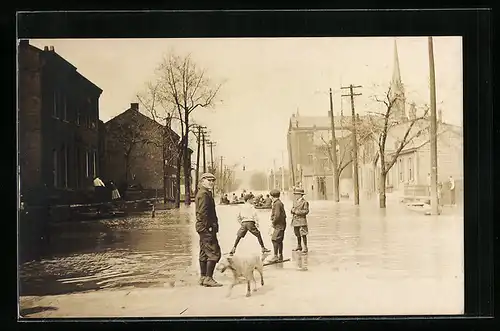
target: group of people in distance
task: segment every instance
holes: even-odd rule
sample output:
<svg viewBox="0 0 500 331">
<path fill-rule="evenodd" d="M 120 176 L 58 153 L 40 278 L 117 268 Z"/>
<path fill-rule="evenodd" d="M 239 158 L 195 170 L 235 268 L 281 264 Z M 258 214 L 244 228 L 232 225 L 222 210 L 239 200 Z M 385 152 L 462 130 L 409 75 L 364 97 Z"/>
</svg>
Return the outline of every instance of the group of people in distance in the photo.
<svg viewBox="0 0 500 331">
<path fill-rule="evenodd" d="M 196 212 L 196 223 L 195 227 L 200 239 L 200 250 L 199 254 L 200 272 L 199 284 L 208 287 L 217 287 L 222 285 L 213 279 L 214 270 L 221 257 L 221 249 L 217 237 L 219 229 L 219 224 L 215 208 L 215 203 L 212 193 L 216 178 L 212 173 L 204 173 L 200 179 L 200 188 L 195 198 Z M 229 255 L 234 255 L 239 242 L 249 232 L 257 238 L 263 253 L 271 252 L 265 246 L 259 227 L 259 220 L 252 202 L 253 195 L 244 193 L 243 199 L 245 203 L 240 206 L 237 216 L 240 227 L 236 234 L 236 239 Z M 271 219 L 272 233 L 271 240 L 273 245 L 274 255 L 269 262 L 278 262 L 283 261 L 283 243 L 286 226 L 286 214 L 283 203 L 280 199 L 280 191 L 273 189 L 269 193 L 272 204 Z M 307 216 L 309 212 L 309 204 L 304 197 L 304 190 L 296 187 L 293 192 L 294 196 L 293 206 L 291 210 L 292 219 L 291 223 L 297 240 L 297 245 L 294 251 L 308 252 L 307 238 L 308 232 Z"/>
</svg>

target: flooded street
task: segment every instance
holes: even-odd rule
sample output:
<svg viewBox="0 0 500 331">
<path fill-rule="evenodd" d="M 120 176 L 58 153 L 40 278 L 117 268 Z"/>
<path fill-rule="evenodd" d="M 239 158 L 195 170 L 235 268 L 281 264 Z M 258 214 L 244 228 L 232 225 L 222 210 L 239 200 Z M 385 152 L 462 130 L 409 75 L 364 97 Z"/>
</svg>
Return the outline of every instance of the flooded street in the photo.
<svg viewBox="0 0 500 331">
<path fill-rule="evenodd" d="M 188 209 L 158 212 L 154 219 L 149 213 L 128 218 L 96 221 L 71 224 L 60 224 L 53 227 L 50 245 L 39 249 L 44 254 L 39 258 L 22 264 L 20 269 L 21 295 L 49 295 L 101 289 L 114 289 L 132 286 L 137 287 L 165 286 L 186 269 L 197 272 L 198 239 L 194 229 L 194 204 Z M 406 210 L 404 206 L 392 202 L 386 210 L 380 210 L 371 202 L 361 202 L 361 206 L 354 207 L 351 200 L 335 204 L 330 201 L 310 201 L 308 269 L 321 268 L 335 273 L 362 274 L 367 278 L 384 280 L 401 279 L 414 280 L 430 279 L 442 280 L 463 278 L 463 217 L 444 215 L 438 217 L 426 216 Z M 236 220 L 237 206 L 217 206 L 220 226 L 219 241 L 224 254 L 231 249 L 239 225 Z M 290 211 L 291 203 L 284 199 L 287 216 L 287 227 L 284 251 L 285 258 L 291 257 L 291 250 L 296 244 L 293 229 L 289 226 L 291 219 Z M 270 210 L 259 210 L 260 228 L 267 247 L 273 249 L 268 233 Z M 249 234 L 239 243 L 237 253 L 260 252 L 256 238 Z"/>
</svg>

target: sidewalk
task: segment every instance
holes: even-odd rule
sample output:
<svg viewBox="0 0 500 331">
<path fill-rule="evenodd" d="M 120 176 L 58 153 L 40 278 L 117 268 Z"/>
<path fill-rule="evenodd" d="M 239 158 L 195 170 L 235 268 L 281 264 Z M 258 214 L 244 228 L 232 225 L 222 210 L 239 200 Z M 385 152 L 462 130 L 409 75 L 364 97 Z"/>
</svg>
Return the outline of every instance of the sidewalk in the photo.
<svg viewBox="0 0 500 331">
<path fill-rule="evenodd" d="M 231 296 L 227 298 L 228 286 L 231 282 L 228 272 L 223 275 L 216 273 L 215 278 L 226 286 L 218 288 L 207 288 L 194 285 L 197 279 L 194 269 L 180 281 L 157 288 L 125 288 L 118 290 L 103 290 L 91 292 L 41 297 L 21 297 L 19 310 L 28 312 L 27 318 L 139 317 L 268 316 L 299 316 L 328 315 L 346 316 L 351 315 L 386 315 L 459 314 L 463 313 L 463 279 L 405 278 L 396 273 L 382 276 L 363 274 L 357 270 L 340 270 L 334 267 L 317 267 L 304 271 L 297 270 L 295 261 L 284 263 L 282 268 L 276 265 L 266 266 L 264 276 L 265 285 L 260 288 L 260 278 L 256 272 L 257 289 L 250 298 L 245 298 L 246 286 L 242 284 L 234 287 Z"/>
</svg>

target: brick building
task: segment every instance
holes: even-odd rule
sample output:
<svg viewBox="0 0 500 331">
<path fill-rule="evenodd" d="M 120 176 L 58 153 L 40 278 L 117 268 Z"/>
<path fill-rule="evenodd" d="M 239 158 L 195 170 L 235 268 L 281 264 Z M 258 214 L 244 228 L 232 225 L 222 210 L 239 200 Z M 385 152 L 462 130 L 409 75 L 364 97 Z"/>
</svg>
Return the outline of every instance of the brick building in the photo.
<svg viewBox="0 0 500 331">
<path fill-rule="evenodd" d="M 105 133 L 103 162 L 105 166 L 105 170 L 103 175 L 106 180 L 113 180 L 120 188 L 132 184 L 136 184 L 147 190 L 154 190 L 158 192 L 158 196 L 163 196 L 163 187 L 167 198 L 174 199 L 176 190 L 177 151 L 176 147 L 180 139 L 179 135 L 170 129 L 166 131 L 165 126 L 139 112 L 139 103 L 131 103 L 130 108 L 102 125 Z"/>
<path fill-rule="evenodd" d="M 331 145 L 331 119 L 327 116 L 322 117 L 302 116 L 295 114 L 291 117 L 287 134 L 288 146 L 288 155 L 290 171 L 289 182 L 296 186 L 300 183 L 311 199 L 333 199 L 333 170 L 328 151 Z M 337 146 L 338 164 L 344 164 L 346 165 L 341 174 L 340 179 L 340 190 L 341 194 L 349 193 L 352 189 L 352 172 L 350 146 L 351 138 L 350 117 L 339 116 L 335 116 L 335 127 Z"/>
<path fill-rule="evenodd" d="M 29 44 L 29 40 L 21 40 L 19 44 L 18 61 L 18 74 L 19 156 L 21 193 L 24 201 L 35 205 L 42 196 L 49 194 L 56 202 L 62 203 L 79 199 L 77 194 L 92 189 L 92 179 L 100 172 L 99 155 L 99 134 L 98 130 L 99 108 L 99 100 L 102 90 L 78 72 L 76 67 L 56 53 L 53 47 L 46 47 L 42 50 Z"/>
</svg>

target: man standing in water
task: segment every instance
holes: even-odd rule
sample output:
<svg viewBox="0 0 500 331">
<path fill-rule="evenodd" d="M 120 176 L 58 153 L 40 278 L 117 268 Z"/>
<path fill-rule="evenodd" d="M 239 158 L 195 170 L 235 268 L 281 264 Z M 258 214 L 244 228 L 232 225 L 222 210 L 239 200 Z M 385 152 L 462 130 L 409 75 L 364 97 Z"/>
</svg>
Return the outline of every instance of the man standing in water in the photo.
<svg viewBox="0 0 500 331">
<path fill-rule="evenodd" d="M 215 207 L 215 203 L 212 192 L 215 182 L 215 176 L 210 173 L 205 173 L 201 175 L 200 188 L 197 193 L 195 198 L 196 212 L 196 223 L 195 227 L 200 239 L 200 251 L 199 255 L 200 271 L 200 276 L 199 285 L 210 287 L 219 287 L 223 285 L 218 283 L 213 279 L 213 275 L 215 268 L 221 257 L 221 250 L 218 242 L 217 235 L 219 227 Z"/>
<path fill-rule="evenodd" d="M 305 195 L 304 190 L 300 188 L 296 188 L 293 193 L 295 199 L 293 203 L 293 207 L 291 211 L 292 216 L 292 220 L 291 224 L 294 228 L 294 233 L 297 239 L 297 247 L 292 251 L 301 251 L 304 253 L 308 253 L 307 239 L 308 231 L 307 220 L 307 216 L 309 212 L 309 203 L 305 200 L 303 196 Z M 304 248 L 302 248 L 302 243 L 303 241 Z"/>
</svg>

